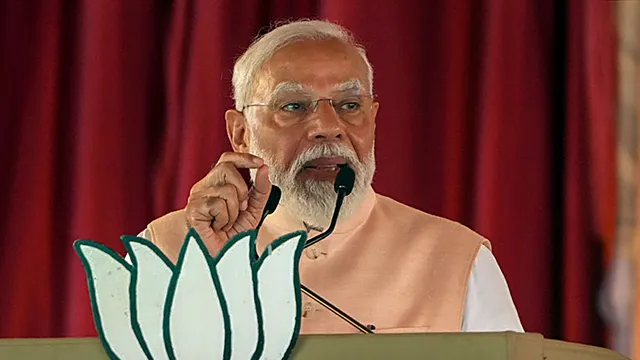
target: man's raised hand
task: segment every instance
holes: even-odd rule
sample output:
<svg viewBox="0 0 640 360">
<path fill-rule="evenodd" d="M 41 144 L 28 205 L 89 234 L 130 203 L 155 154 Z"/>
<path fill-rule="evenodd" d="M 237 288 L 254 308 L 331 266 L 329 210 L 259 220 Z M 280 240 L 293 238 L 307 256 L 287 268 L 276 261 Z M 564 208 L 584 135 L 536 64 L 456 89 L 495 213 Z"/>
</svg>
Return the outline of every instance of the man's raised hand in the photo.
<svg viewBox="0 0 640 360">
<path fill-rule="evenodd" d="M 196 230 L 212 255 L 216 255 L 229 239 L 240 232 L 252 229 L 258 225 L 271 190 L 271 183 L 269 179 L 268 168 L 262 159 L 253 155 L 246 153 L 227 152 L 222 155 L 217 163 L 207 175 L 192 187 L 185 211 L 186 220 L 189 226 Z M 249 189 L 238 169 L 257 169 L 254 184 Z"/>
</svg>

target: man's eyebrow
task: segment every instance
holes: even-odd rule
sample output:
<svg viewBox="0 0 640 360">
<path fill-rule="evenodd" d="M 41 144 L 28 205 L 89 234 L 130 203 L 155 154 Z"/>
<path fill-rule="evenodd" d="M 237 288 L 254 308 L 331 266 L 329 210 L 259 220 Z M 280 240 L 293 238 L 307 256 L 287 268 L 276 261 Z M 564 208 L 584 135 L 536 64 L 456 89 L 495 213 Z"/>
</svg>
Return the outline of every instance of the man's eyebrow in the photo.
<svg viewBox="0 0 640 360">
<path fill-rule="evenodd" d="M 302 93 L 306 91 L 307 87 L 299 82 L 289 81 L 284 81 L 277 84 L 274 89 L 265 99 L 265 103 L 269 103 L 279 98 L 282 94 L 291 93 Z"/>
<path fill-rule="evenodd" d="M 273 101 L 283 94 L 288 93 L 310 93 L 314 90 L 310 87 L 301 83 L 292 81 L 284 81 L 277 84 L 269 96 L 267 102 Z M 331 87 L 333 92 L 347 92 L 351 91 L 360 93 L 363 92 L 363 88 L 359 79 L 349 79 Z"/>
<path fill-rule="evenodd" d="M 333 89 L 335 91 L 340 92 L 355 91 L 362 92 L 363 89 L 360 80 L 356 79 L 351 79 L 341 82 L 341 83 L 334 86 Z"/>
<path fill-rule="evenodd" d="M 283 93 L 294 92 L 303 92 L 309 89 L 302 84 L 297 82 L 286 81 L 278 84 L 276 86 L 271 94 L 270 98 L 275 98 L 279 95 Z"/>
</svg>

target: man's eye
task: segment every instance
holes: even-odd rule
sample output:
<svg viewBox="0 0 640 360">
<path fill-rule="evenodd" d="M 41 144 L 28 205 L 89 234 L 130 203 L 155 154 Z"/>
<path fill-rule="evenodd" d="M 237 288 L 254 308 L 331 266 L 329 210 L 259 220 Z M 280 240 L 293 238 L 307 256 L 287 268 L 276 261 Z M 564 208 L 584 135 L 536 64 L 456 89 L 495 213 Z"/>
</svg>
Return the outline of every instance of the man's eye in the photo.
<svg viewBox="0 0 640 360">
<path fill-rule="evenodd" d="M 301 112 L 306 111 L 307 107 L 304 103 L 300 102 L 291 102 L 281 106 L 281 110 L 283 110 L 289 112 Z"/>
<path fill-rule="evenodd" d="M 361 106 L 360 103 L 353 101 L 347 101 L 340 104 L 340 110 L 348 112 L 353 112 L 359 110 Z"/>
</svg>

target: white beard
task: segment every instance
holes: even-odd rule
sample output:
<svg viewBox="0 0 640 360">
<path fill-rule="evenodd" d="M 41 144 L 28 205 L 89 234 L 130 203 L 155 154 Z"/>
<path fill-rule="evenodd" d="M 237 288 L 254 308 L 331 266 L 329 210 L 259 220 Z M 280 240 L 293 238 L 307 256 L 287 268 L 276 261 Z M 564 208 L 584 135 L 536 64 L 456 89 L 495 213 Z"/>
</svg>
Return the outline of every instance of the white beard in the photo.
<svg viewBox="0 0 640 360">
<path fill-rule="evenodd" d="M 310 161 L 323 157 L 344 157 L 356 175 L 354 186 L 351 194 L 345 197 L 338 220 L 342 221 L 351 216 L 363 201 L 371 184 L 375 170 L 375 157 L 373 148 L 368 157 L 362 163 L 354 152 L 342 143 L 325 143 L 316 145 L 306 150 L 297 157 L 289 167 L 279 163 L 258 144 L 254 136 L 251 136 L 250 147 L 250 152 L 254 155 L 262 158 L 269 167 L 270 181 L 282 190 L 282 194 L 279 207 L 289 216 L 295 219 L 299 219 L 309 226 L 316 228 L 325 229 L 330 223 L 335 206 L 337 196 L 335 191 L 333 182 L 308 179 L 302 182 L 297 179 L 299 172 L 303 170 L 303 166 Z M 255 181 L 256 170 L 251 170 L 251 179 Z"/>
</svg>

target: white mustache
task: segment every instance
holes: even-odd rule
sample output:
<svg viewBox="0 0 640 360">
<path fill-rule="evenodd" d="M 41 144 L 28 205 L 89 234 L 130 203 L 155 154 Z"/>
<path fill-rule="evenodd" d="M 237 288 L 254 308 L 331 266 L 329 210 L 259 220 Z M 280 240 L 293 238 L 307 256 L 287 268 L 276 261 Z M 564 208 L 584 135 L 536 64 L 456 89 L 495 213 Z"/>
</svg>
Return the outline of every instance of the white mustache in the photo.
<svg viewBox="0 0 640 360">
<path fill-rule="evenodd" d="M 295 173 L 297 173 L 303 169 L 305 164 L 316 159 L 328 157 L 343 157 L 351 167 L 360 167 L 361 165 L 357 156 L 353 150 L 349 149 L 346 145 L 334 143 L 330 144 L 326 143 L 322 144 L 316 145 L 307 149 L 298 156 L 292 164 L 290 169 Z"/>
</svg>

